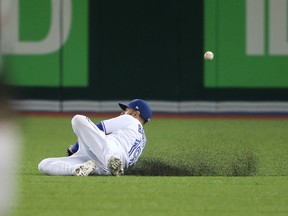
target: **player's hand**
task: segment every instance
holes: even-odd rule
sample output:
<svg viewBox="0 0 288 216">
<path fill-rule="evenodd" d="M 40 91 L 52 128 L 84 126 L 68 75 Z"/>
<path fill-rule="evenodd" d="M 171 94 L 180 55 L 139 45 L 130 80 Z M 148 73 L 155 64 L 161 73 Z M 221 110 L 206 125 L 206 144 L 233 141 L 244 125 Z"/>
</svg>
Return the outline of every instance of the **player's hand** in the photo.
<svg viewBox="0 0 288 216">
<path fill-rule="evenodd" d="M 70 156 L 74 154 L 75 152 L 72 151 L 72 149 L 73 145 L 70 145 L 66 150 L 66 156 Z"/>
</svg>

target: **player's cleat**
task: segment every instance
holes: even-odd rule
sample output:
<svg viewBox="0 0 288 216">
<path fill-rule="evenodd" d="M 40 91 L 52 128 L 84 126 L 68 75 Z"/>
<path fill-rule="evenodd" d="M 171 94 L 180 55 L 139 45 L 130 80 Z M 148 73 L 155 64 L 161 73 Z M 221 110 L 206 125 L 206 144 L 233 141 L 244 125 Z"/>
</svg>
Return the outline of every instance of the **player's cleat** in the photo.
<svg viewBox="0 0 288 216">
<path fill-rule="evenodd" d="M 85 163 L 78 167 L 73 171 L 73 175 L 76 176 L 87 176 L 91 174 L 96 168 L 96 164 L 91 160 L 90 160 L 86 162 Z"/>
<path fill-rule="evenodd" d="M 111 174 L 111 175 L 115 176 L 119 176 L 124 174 L 124 171 L 121 160 L 118 158 L 112 156 L 109 160 L 108 162 L 108 166 L 110 170 Z"/>
</svg>

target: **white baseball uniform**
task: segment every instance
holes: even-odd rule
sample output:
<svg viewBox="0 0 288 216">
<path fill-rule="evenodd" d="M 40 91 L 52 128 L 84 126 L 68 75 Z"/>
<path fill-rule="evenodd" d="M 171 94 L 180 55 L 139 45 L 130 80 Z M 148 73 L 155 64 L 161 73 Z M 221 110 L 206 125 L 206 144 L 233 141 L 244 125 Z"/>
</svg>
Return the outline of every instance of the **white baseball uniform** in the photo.
<svg viewBox="0 0 288 216">
<path fill-rule="evenodd" d="M 93 174 L 98 175 L 111 175 L 110 171 L 108 168 L 108 161 L 111 156 L 117 157 L 121 160 L 124 170 L 136 163 L 144 148 L 146 143 L 146 136 L 142 124 L 135 118 L 128 114 L 124 114 L 114 118 L 102 121 L 101 122 L 104 132 L 97 127 L 88 117 L 81 115 L 74 116 L 72 120 L 72 127 L 78 138 L 79 149 L 76 153 L 69 157 L 51 158 L 42 160 L 38 166 L 38 169 L 42 172 L 51 175 L 72 175 L 75 168 L 89 160 L 93 160 L 96 165 L 96 169 Z"/>
</svg>

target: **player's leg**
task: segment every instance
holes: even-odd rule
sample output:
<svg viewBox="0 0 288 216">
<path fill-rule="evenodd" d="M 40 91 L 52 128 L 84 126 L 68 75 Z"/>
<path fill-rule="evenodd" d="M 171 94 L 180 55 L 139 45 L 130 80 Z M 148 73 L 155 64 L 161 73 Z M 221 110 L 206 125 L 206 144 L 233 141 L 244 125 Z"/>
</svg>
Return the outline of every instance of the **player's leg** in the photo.
<svg viewBox="0 0 288 216">
<path fill-rule="evenodd" d="M 79 149 L 76 154 L 77 155 L 84 155 L 88 154 L 89 157 L 96 162 L 97 166 L 101 169 L 102 169 L 101 174 L 108 174 L 109 172 L 107 165 L 108 163 L 108 157 L 110 154 L 110 150 L 109 146 L 106 141 L 106 137 L 105 133 L 98 128 L 90 119 L 85 116 L 79 115 L 75 115 L 77 116 L 74 116 L 71 122 L 72 122 L 72 126 L 74 131 L 78 138 Z M 83 153 L 84 149 L 87 152 Z"/>
<path fill-rule="evenodd" d="M 73 155 L 74 154 L 78 151 L 79 147 L 79 145 L 77 141 L 75 144 L 69 146 L 66 150 L 66 155 L 69 156 Z M 95 124 L 101 131 L 104 131 L 103 127 L 100 121 L 99 123 Z"/>
<path fill-rule="evenodd" d="M 77 157 L 70 157 L 52 158 L 48 158 L 41 161 L 38 166 L 39 171 L 40 171 L 45 174 L 56 176 L 61 176 L 78 175 L 79 173 L 79 167 L 81 172 L 84 168 L 85 174 L 86 175 L 88 175 L 95 170 L 96 166 L 94 162 L 94 165 L 90 163 L 86 164 L 88 160 L 89 161 L 90 161 L 88 157 L 84 156 L 79 156 Z M 78 169 L 78 174 L 77 172 Z"/>
</svg>

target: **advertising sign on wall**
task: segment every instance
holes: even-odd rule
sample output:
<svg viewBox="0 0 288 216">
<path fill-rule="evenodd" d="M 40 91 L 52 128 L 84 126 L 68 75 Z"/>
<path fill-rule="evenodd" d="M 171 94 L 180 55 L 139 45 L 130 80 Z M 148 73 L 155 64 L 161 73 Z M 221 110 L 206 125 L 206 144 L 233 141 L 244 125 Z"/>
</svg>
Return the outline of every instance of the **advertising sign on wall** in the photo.
<svg viewBox="0 0 288 216">
<path fill-rule="evenodd" d="M 214 51 L 215 55 L 214 62 L 205 62 L 205 87 L 228 88 L 226 87 L 237 88 L 287 88 L 288 84 L 287 73 L 288 69 L 288 46 L 287 33 L 288 27 L 287 14 L 288 0 L 239 0 L 235 1 L 219 0 L 205 0 L 205 48 Z"/>
<path fill-rule="evenodd" d="M 6 23 L 1 28 L 1 50 L 9 67 L 9 80 L 10 84 L 17 86 L 50 87 L 56 87 L 63 86 L 67 87 L 74 86 L 80 87 L 87 86 L 88 82 L 88 53 L 87 49 L 88 37 L 88 1 L 84 0 L 67 0 L 63 1 L 55 0 L 27 0 L 23 1 L 17 0 L 5 0 L 0 3 L 8 5 L 2 10 L 10 10 L 9 16 Z"/>
</svg>

